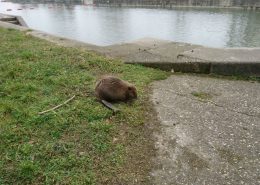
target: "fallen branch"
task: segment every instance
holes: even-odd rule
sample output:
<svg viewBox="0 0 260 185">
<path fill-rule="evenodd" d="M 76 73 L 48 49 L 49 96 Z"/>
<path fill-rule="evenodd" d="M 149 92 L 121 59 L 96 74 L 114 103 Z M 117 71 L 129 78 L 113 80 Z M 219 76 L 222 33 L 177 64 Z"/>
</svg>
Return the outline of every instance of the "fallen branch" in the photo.
<svg viewBox="0 0 260 185">
<path fill-rule="evenodd" d="M 112 110 L 114 113 L 119 112 L 119 109 L 117 108 L 113 105 L 105 100 L 101 100 L 102 104 L 106 107 Z"/>
<path fill-rule="evenodd" d="M 0 96 L 11 96 L 9 95 L 4 92 L 0 92 Z"/>
<path fill-rule="evenodd" d="M 40 115 L 54 110 L 57 109 L 62 106 L 66 104 L 75 98 L 75 95 L 74 95 L 69 99 L 67 100 L 63 103 L 56 106 L 52 108 L 38 113 Z"/>
</svg>

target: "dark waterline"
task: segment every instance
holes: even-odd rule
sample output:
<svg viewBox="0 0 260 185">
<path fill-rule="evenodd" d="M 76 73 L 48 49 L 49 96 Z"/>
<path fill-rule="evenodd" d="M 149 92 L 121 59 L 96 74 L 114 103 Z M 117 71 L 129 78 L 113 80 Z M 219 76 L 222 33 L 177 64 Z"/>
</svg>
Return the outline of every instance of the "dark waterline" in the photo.
<svg viewBox="0 0 260 185">
<path fill-rule="evenodd" d="M 85 6 L 82 0 L 72 3 L 68 1 L 60 3 L 43 3 L 39 1 L 18 1 L 0 2 L 0 13 L 20 15 L 24 18 L 26 22 L 31 28 L 89 43 L 100 45 L 108 45 L 117 43 L 130 41 L 145 37 L 151 37 L 179 42 L 183 42 L 214 47 L 260 47 L 260 11 L 249 11 L 238 9 L 186 8 L 176 8 L 171 10 L 163 9 L 124 8 L 95 7 L 91 5 Z M 12 9 L 12 11 L 5 11 L 8 9 Z M 92 1 L 84 1 L 88 3 Z"/>
</svg>

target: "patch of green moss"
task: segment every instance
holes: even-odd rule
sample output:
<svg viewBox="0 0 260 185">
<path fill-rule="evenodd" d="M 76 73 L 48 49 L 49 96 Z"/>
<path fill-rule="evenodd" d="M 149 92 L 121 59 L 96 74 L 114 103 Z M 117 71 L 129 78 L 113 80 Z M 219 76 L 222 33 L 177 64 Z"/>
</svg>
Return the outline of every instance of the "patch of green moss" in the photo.
<svg viewBox="0 0 260 185">
<path fill-rule="evenodd" d="M 203 99 L 208 100 L 212 98 L 212 95 L 208 93 L 204 92 L 192 92 L 191 94 L 196 97 L 200 99 Z"/>
</svg>

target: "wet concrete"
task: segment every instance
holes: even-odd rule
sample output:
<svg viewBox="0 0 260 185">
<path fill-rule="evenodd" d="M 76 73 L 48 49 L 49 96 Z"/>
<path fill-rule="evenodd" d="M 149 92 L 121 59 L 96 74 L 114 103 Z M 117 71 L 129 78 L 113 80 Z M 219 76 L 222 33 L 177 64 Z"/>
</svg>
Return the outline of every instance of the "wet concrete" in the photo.
<svg viewBox="0 0 260 185">
<path fill-rule="evenodd" d="M 154 184 L 158 184 L 177 185 L 181 184 L 206 185 L 243 184 L 254 185 L 259 184 L 260 148 L 259 142 L 260 138 L 260 83 L 254 82 L 236 81 L 186 75 L 174 75 L 166 80 L 157 82 L 153 84 L 153 94 L 151 98 L 158 114 L 158 118 L 161 124 L 161 132 L 156 133 L 156 139 L 157 157 L 154 159 L 156 164 L 151 174 L 154 179 Z"/>
</svg>

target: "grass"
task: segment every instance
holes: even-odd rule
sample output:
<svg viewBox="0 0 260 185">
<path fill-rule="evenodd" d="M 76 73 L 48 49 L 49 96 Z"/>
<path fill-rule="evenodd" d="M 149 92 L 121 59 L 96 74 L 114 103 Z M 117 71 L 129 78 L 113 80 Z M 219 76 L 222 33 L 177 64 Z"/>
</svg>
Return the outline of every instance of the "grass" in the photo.
<svg viewBox="0 0 260 185">
<path fill-rule="evenodd" d="M 204 92 L 195 92 L 195 91 L 191 93 L 192 95 L 200 99 L 209 100 L 207 99 L 212 99 L 212 95 L 208 93 Z"/>
<path fill-rule="evenodd" d="M 57 46 L 48 42 L 31 37 L 24 32 L 0 28 L 0 160 L 0 184 L 108 184 L 127 184 L 135 178 L 141 181 L 146 182 L 145 176 L 149 168 L 149 158 L 147 152 L 149 148 L 149 134 L 145 128 L 146 114 L 148 107 L 147 101 L 148 84 L 153 81 L 166 78 L 167 74 L 161 71 L 140 66 L 123 64 L 119 61 L 111 60 L 82 50 Z M 131 104 L 122 104 L 118 105 L 122 111 L 115 115 L 95 100 L 93 93 L 96 79 L 104 74 L 112 74 L 136 84 L 138 91 L 139 99 Z M 77 95 L 74 100 L 54 111 L 38 116 L 38 112 L 48 109 L 65 101 L 73 95 Z"/>
</svg>

